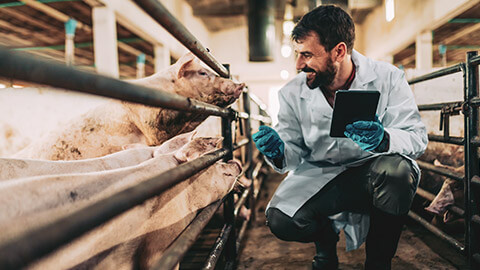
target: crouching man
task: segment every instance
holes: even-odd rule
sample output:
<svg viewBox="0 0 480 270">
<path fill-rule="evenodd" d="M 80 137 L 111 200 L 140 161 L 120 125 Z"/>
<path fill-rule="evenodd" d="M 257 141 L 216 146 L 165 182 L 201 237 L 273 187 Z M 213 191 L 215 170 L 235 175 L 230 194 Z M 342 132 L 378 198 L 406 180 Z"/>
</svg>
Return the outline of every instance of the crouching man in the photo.
<svg viewBox="0 0 480 270">
<path fill-rule="evenodd" d="M 273 129 L 264 125 L 253 137 L 256 146 L 268 159 L 271 166 L 281 173 L 291 171 L 278 188 L 270 202 L 266 212 L 268 224 L 273 234 L 282 240 L 315 243 L 316 251 L 312 265 L 314 269 L 338 269 L 338 259 L 336 251 L 339 230 L 344 229 L 347 241 L 347 250 L 357 249 L 366 240 L 366 256 L 365 269 L 390 269 L 392 259 L 396 251 L 404 220 L 415 194 L 420 174 L 418 166 L 414 160 L 424 152 L 427 144 L 426 128 L 422 122 L 411 90 L 402 71 L 389 64 L 371 60 L 352 49 L 355 37 L 354 23 L 349 15 L 340 8 L 328 5 L 318 7 L 303 16 L 293 30 L 292 35 L 297 55 L 296 68 L 302 72 L 279 91 L 280 110 L 278 116 L 279 124 Z M 358 121 L 347 126 L 344 138 L 333 138 L 329 136 L 335 92 L 340 89 L 371 90 L 380 90 L 380 98 L 375 121 Z"/>
</svg>

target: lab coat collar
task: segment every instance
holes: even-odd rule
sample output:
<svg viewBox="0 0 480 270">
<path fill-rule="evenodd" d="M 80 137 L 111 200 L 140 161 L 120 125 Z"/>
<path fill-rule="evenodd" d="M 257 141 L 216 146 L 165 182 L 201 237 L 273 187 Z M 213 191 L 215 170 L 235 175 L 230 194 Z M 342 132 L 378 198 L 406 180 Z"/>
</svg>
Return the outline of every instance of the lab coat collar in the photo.
<svg viewBox="0 0 480 270">
<path fill-rule="evenodd" d="M 355 65 L 356 71 L 355 78 L 351 85 L 350 89 L 356 89 L 360 90 L 365 88 L 363 87 L 370 82 L 376 79 L 377 77 L 373 69 L 374 69 L 373 64 L 372 66 L 371 60 L 359 53 L 355 50 L 352 50 L 352 59 Z M 303 72 L 299 74 L 301 81 L 301 92 L 300 97 L 306 99 L 311 99 L 313 91 L 319 91 L 319 88 L 311 89 L 306 85 L 306 74 Z"/>
<path fill-rule="evenodd" d="M 356 73 L 355 78 L 350 88 L 351 89 L 363 89 L 364 86 L 370 82 L 376 79 L 377 77 L 374 71 L 374 67 L 371 60 L 359 53 L 355 50 L 352 50 L 352 59 L 355 65 L 356 69 Z"/>
</svg>

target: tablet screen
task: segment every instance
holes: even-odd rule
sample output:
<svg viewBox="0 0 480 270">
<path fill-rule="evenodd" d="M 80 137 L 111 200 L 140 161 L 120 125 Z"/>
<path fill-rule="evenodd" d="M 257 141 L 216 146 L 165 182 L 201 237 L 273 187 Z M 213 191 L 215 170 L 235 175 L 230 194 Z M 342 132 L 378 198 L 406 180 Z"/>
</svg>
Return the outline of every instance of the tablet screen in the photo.
<svg viewBox="0 0 480 270">
<path fill-rule="evenodd" d="M 333 115 L 330 130 L 330 137 L 346 137 L 344 134 L 346 125 L 360 120 L 369 121 L 374 121 L 380 93 L 379 91 L 369 90 L 339 90 L 335 93 L 335 97 L 333 111 Z"/>
</svg>

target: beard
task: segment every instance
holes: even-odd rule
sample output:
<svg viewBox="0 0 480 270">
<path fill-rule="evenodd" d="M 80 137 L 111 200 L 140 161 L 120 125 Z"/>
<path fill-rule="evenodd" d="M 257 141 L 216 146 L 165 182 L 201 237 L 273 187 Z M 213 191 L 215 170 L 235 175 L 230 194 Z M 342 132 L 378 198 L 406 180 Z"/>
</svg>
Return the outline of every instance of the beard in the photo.
<svg viewBox="0 0 480 270">
<path fill-rule="evenodd" d="M 326 70 L 324 71 L 318 71 L 318 72 L 311 68 L 307 66 L 302 69 L 303 72 L 315 72 L 315 76 L 312 81 L 307 78 L 307 85 L 310 89 L 314 89 L 320 86 L 326 86 L 331 85 L 337 73 L 337 68 L 333 65 L 333 61 L 329 58 L 327 60 L 326 66 Z"/>
</svg>

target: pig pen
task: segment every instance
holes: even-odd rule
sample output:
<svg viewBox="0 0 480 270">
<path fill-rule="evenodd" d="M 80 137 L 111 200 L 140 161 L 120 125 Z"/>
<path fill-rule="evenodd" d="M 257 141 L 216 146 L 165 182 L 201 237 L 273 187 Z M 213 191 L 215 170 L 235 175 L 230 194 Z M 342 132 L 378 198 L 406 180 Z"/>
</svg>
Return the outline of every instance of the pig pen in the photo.
<svg viewBox="0 0 480 270">
<path fill-rule="evenodd" d="M 172 269 L 177 265 L 206 225 L 222 204 L 224 213 L 221 218 L 221 228 L 209 255 L 204 257 L 204 269 L 215 269 L 217 262 L 222 262 L 223 267 L 229 269 L 234 267 L 237 256 L 238 246 L 246 229 L 248 220 L 237 224 L 236 219 L 243 205 L 248 205 L 251 209 L 255 204 L 255 199 L 259 192 L 259 173 L 264 164 L 261 157 L 254 156 L 251 134 L 252 126 L 258 125 L 249 121 L 254 120 L 261 124 L 269 124 L 271 121 L 265 110 L 266 106 L 245 90 L 243 94 L 243 111 L 227 109 L 169 93 L 160 93 L 151 89 L 57 64 L 0 48 L 0 76 L 16 80 L 86 93 L 157 107 L 222 117 L 223 148 L 209 153 L 164 172 L 133 187 L 128 188 L 58 219 L 51 223 L 34 228 L 0 244 L 0 269 L 17 269 L 27 267 L 39 259 L 51 253 L 111 219 L 157 195 L 168 188 L 179 183 L 221 160 L 226 162 L 233 159 L 234 153 L 245 164 L 240 175 L 252 180 L 252 184 L 241 192 L 239 199 L 235 202 L 233 192 L 203 209 L 175 241 L 165 251 L 160 259 L 153 264 L 153 269 Z M 148 13 L 171 33 L 192 52 L 222 77 L 230 79 L 230 72 L 211 56 L 208 52 L 159 2 L 145 1 L 137 1 L 138 5 Z M 244 139 L 233 138 L 237 125 Z M 251 216 L 250 220 L 254 220 L 256 216 Z"/>
<path fill-rule="evenodd" d="M 465 255 L 465 264 L 471 269 L 480 269 L 480 231 L 479 200 L 480 192 L 478 148 L 480 144 L 478 137 L 478 94 L 478 72 L 479 57 L 476 52 L 468 52 L 466 58 L 466 62 L 432 72 L 409 80 L 416 97 L 422 119 L 426 123 L 429 134 L 429 143 L 426 153 L 417 161 L 422 171 L 422 178 L 411 210 L 408 214 L 412 220 L 418 223 L 455 249 L 460 254 Z M 457 218 L 456 227 L 446 225 L 446 218 L 441 217 L 441 213 L 432 215 L 431 211 L 437 211 L 434 206 Z M 446 198 L 444 187 L 456 187 L 451 194 L 450 202 Z M 436 84 L 430 83 L 435 79 L 441 81 Z M 451 184 L 445 185 L 444 180 Z"/>
</svg>

